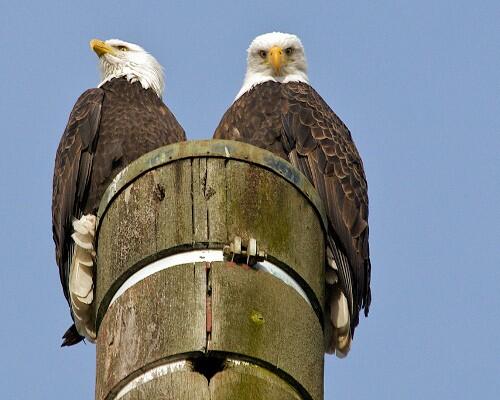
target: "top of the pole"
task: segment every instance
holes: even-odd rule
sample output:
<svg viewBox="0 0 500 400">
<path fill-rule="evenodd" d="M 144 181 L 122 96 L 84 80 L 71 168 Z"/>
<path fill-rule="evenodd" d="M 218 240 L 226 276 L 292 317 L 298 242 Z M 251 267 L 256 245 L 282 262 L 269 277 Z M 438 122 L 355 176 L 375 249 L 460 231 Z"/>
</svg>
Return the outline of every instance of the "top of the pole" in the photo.
<svg viewBox="0 0 500 400">
<path fill-rule="evenodd" d="M 100 220 L 95 239 L 97 254 L 93 318 L 97 335 L 97 368 L 96 399 L 101 400 L 111 398 L 120 393 L 122 399 L 148 398 L 166 387 L 178 398 L 182 397 L 170 383 L 178 376 L 183 382 L 178 388 L 194 387 L 189 382 L 203 373 L 204 387 L 214 391 L 211 398 L 277 398 L 319 400 L 323 399 L 323 384 L 325 285 L 325 214 L 317 193 L 306 177 L 285 160 L 267 151 L 239 142 L 218 140 L 180 143 L 155 150 L 132 163 L 119 174 L 107 190 L 99 211 Z M 193 371 L 172 371 L 170 365 L 180 360 L 192 363 Z M 249 396 L 240 396 L 242 390 Z"/>
<path fill-rule="evenodd" d="M 281 176 L 293 185 L 305 195 L 314 207 L 320 217 L 323 227 L 327 232 L 327 220 L 324 206 L 316 190 L 304 175 L 287 161 L 266 150 L 241 142 L 226 140 L 202 140 L 181 142 L 159 148 L 142 156 L 123 169 L 113 180 L 105 192 L 101 200 L 97 216 L 99 230 L 99 223 L 114 198 L 123 188 L 146 172 L 177 160 L 192 158 L 207 157 L 234 159 L 262 166 Z"/>
</svg>

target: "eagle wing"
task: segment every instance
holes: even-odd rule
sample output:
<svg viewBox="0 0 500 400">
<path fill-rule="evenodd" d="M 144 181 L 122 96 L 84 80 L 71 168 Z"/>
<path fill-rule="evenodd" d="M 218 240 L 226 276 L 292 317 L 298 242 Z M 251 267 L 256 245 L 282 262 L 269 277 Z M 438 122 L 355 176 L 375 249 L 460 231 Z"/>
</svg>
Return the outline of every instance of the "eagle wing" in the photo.
<svg viewBox="0 0 500 400">
<path fill-rule="evenodd" d="M 363 306 L 367 316 L 371 299 L 370 286 L 370 267 L 368 237 L 368 205 L 367 184 L 362 162 L 348 129 L 339 118 L 312 87 L 304 83 L 294 82 L 283 85 L 283 95 L 286 100 L 283 112 L 283 141 L 292 163 L 297 167 L 310 179 L 324 201 L 331 226 L 329 240 L 353 317 L 351 321 L 352 330 L 357 325 L 359 311 Z M 347 256 L 347 263 L 335 256 L 339 251 Z"/>
<path fill-rule="evenodd" d="M 237 99 L 225 113 L 214 134 L 214 138 L 243 141 L 268 150 L 288 160 L 302 172 L 316 188 L 326 207 L 330 225 L 328 240 L 340 277 L 340 282 L 347 300 L 351 316 L 351 327 L 352 333 L 358 322 L 359 311 L 363 306 L 367 315 L 371 298 L 370 289 L 370 266 L 368 240 L 368 207 L 367 184 L 361 159 L 348 129 L 312 87 L 305 83 L 291 82 L 284 84 L 269 81 L 256 86 Z"/>
<path fill-rule="evenodd" d="M 81 216 L 83 207 L 88 191 L 89 181 L 98 134 L 101 115 L 101 110 L 104 94 L 104 90 L 95 88 L 85 91 L 78 99 L 71 113 L 57 150 L 54 169 L 52 203 L 52 218 L 53 238 L 55 243 L 56 259 L 65 296 L 69 300 L 68 286 L 69 269 L 71 262 L 73 242 L 71 238 L 72 230 L 72 220 Z"/>
</svg>

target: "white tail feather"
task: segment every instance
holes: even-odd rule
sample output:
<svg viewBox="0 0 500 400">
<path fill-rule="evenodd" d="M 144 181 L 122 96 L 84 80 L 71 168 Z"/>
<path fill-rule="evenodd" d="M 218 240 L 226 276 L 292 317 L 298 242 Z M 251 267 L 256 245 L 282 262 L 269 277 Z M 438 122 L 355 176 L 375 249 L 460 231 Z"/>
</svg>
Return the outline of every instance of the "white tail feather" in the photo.
<svg viewBox="0 0 500 400">
<path fill-rule="evenodd" d="M 350 316 L 347 298 L 342 291 L 339 282 L 339 278 L 337 273 L 338 269 L 333 257 L 331 250 L 327 247 L 327 262 L 330 268 L 327 268 L 325 276 L 326 283 L 331 286 L 330 298 L 328 299 L 330 312 L 330 323 L 331 333 L 329 343 L 327 343 L 327 351 L 333 353 L 340 358 L 346 357 L 350 349 L 352 339 L 350 332 Z"/>
<path fill-rule="evenodd" d="M 330 267 L 336 271 L 338 271 L 338 268 L 333 256 L 333 253 L 330 247 L 328 246 L 327 245 L 326 252 L 327 262 Z"/>
<path fill-rule="evenodd" d="M 339 285 L 334 285 L 332 290 L 332 294 L 330 300 L 330 316 L 332 324 L 336 328 L 343 328 L 349 325 L 349 321 L 350 319 L 347 300 L 345 296 L 340 289 Z"/>
<path fill-rule="evenodd" d="M 74 255 L 73 259 L 77 261 L 75 261 L 72 266 L 70 277 L 70 290 L 72 294 L 80 298 L 84 298 L 88 296 L 89 292 L 92 292 L 93 286 L 92 265 L 90 267 L 79 262 L 78 258 L 78 254 L 81 249 L 77 248 Z"/>
<path fill-rule="evenodd" d="M 82 234 L 78 232 L 74 232 L 71 236 L 74 241 L 77 245 L 79 247 L 84 249 L 89 250 L 93 249 L 92 240 L 93 239 L 91 235 L 86 234 Z"/>
<path fill-rule="evenodd" d="M 79 255 L 79 262 L 80 264 L 88 267 L 92 267 L 93 265 L 93 260 L 91 255 L 90 253 L 81 251 Z"/>
<path fill-rule="evenodd" d="M 89 234 L 93 237 L 95 233 L 95 226 L 96 220 L 95 216 L 89 214 L 83 217 L 79 220 L 75 219 L 73 222 L 73 226 L 74 230 L 80 233 L 85 234 Z"/>
<path fill-rule="evenodd" d="M 83 216 L 78 220 L 73 221 L 74 232 L 72 235 L 75 245 L 70 269 L 69 284 L 69 290 L 72 309 L 76 327 L 79 333 L 91 341 L 95 341 L 95 333 L 92 328 L 91 323 L 91 304 L 93 300 L 93 291 L 94 287 L 93 278 L 94 266 L 93 257 L 95 253 L 93 244 L 93 240 L 95 235 L 96 219 L 94 215 L 88 215 Z"/>
<path fill-rule="evenodd" d="M 351 340 L 350 334 L 346 334 L 346 335 L 337 337 L 337 340 L 335 353 L 338 358 L 345 358 L 349 352 L 350 348 Z"/>
</svg>

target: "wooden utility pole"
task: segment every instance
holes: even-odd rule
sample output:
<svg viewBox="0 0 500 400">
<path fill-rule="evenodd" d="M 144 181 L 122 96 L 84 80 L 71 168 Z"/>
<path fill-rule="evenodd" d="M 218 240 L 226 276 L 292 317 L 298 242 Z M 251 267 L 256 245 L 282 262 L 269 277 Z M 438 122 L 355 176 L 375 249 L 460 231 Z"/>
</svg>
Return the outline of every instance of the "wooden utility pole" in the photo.
<svg viewBox="0 0 500 400">
<path fill-rule="evenodd" d="M 287 162 L 264 150 L 239 142 L 215 140 L 174 144 L 149 153 L 125 168 L 105 193 L 98 214 L 95 320 L 97 332 L 97 361 L 96 400 L 176 399 L 211 400 L 304 399 L 322 400 L 323 396 L 323 322 L 325 241 L 324 237 L 325 215 L 321 201 L 311 183 Z"/>
</svg>

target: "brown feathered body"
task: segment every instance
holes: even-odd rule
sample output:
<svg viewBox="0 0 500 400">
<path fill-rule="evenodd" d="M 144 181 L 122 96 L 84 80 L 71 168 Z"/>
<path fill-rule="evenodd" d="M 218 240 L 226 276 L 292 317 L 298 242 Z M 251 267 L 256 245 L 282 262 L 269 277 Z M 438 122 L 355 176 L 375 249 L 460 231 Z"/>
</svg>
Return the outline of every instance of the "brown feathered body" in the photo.
<svg viewBox="0 0 500 400">
<path fill-rule="evenodd" d="M 56 155 L 53 183 L 52 208 L 53 237 L 55 244 L 56 259 L 65 296 L 68 300 L 68 280 L 72 254 L 73 242 L 71 235 L 73 233 L 72 220 L 86 214 L 96 214 L 102 195 L 117 173 L 130 163 L 142 155 L 159 147 L 181 141 L 186 139 L 184 131 L 172 113 L 152 89 L 144 89 L 139 82 L 131 83 L 124 78 L 115 78 L 98 88 L 90 89 L 83 93 L 77 101 L 70 115 L 69 120 L 59 145 Z M 74 326 L 66 332 L 73 336 L 77 334 Z"/>
<path fill-rule="evenodd" d="M 215 132 L 214 138 L 243 141 L 268 150 L 292 163 L 308 178 L 318 191 L 326 207 L 329 221 L 328 241 L 338 268 L 342 287 L 348 301 L 351 314 L 351 332 L 353 333 L 358 321 L 359 311 L 363 306 L 367 315 L 371 299 L 370 286 L 370 266 L 368 236 L 368 206 L 367 185 L 362 162 L 348 129 L 315 90 L 310 85 L 300 82 L 281 83 L 269 81 L 257 85 L 239 97 L 226 112 Z"/>
</svg>

